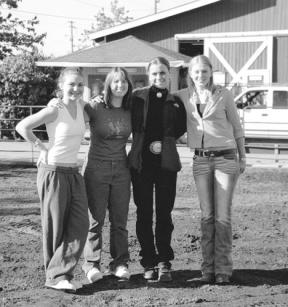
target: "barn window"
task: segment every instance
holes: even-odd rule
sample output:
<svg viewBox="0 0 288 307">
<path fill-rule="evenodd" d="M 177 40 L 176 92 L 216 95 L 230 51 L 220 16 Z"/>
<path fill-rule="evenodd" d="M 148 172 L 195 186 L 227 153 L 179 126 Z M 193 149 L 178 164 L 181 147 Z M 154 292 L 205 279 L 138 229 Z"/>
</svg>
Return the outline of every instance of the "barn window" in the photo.
<svg viewBox="0 0 288 307">
<path fill-rule="evenodd" d="M 186 40 L 184 41 L 179 41 L 179 52 L 185 55 L 192 57 L 199 55 L 204 53 L 204 41 L 202 40 Z"/>
</svg>

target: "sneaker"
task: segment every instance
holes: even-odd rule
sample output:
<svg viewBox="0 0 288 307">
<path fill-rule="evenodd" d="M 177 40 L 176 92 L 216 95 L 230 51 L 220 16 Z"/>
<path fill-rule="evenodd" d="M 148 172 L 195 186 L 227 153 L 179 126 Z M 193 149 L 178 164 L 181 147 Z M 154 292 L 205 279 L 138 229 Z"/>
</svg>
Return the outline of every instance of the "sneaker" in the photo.
<svg viewBox="0 0 288 307">
<path fill-rule="evenodd" d="M 214 283 L 215 281 L 215 274 L 213 273 L 203 273 L 201 279 L 199 280 L 203 283 L 208 283 L 206 284 Z"/>
<path fill-rule="evenodd" d="M 93 283 L 98 281 L 99 280 L 103 278 L 103 274 L 101 272 L 97 267 L 94 267 L 88 271 L 87 275 L 86 275 L 89 282 L 89 283 Z"/>
<path fill-rule="evenodd" d="M 163 282 L 168 282 L 172 281 L 171 268 L 170 270 L 169 266 L 165 265 L 164 266 L 160 266 L 158 272 L 158 281 Z"/>
<path fill-rule="evenodd" d="M 153 267 L 146 267 L 145 269 L 144 267 L 144 271 L 143 275 L 144 279 L 149 280 L 153 280 L 157 279 L 157 272 L 155 268 Z"/>
<path fill-rule="evenodd" d="M 46 284 L 46 287 L 51 288 L 55 290 L 59 290 L 70 293 L 76 293 L 77 289 L 75 285 L 69 281 L 67 280 L 60 280 L 57 284 L 53 285 L 54 284 Z"/>
<path fill-rule="evenodd" d="M 111 273 L 115 276 L 121 279 L 129 280 L 130 278 L 130 273 L 127 266 L 121 265 L 119 266 L 117 266 Z"/>
<path fill-rule="evenodd" d="M 230 281 L 230 276 L 226 274 L 217 274 L 216 277 L 215 283 L 219 285 L 224 285 L 229 283 Z"/>
</svg>

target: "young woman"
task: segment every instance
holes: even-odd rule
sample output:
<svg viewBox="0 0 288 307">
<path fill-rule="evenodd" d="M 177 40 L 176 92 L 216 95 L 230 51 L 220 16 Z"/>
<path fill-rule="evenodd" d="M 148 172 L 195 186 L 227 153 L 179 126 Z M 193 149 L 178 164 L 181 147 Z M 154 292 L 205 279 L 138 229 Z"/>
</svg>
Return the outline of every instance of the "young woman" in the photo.
<svg viewBox="0 0 288 307">
<path fill-rule="evenodd" d="M 183 90 L 180 96 L 185 102 L 187 114 L 187 125 L 188 145 L 194 152 L 193 173 L 199 197 L 202 216 L 201 221 L 202 238 L 201 242 L 203 259 L 202 268 L 202 281 L 209 283 L 215 282 L 221 284 L 229 282 L 232 274 L 232 260 L 231 256 L 232 244 L 231 211 L 233 193 L 239 174 L 245 170 L 245 158 L 244 135 L 232 94 L 226 88 L 213 84 L 212 67 L 210 60 L 204 54 L 193 58 L 189 65 L 188 89 Z"/>
<path fill-rule="evenodd" d="M 59 89 L 65 107 L 61 109 L 51 107 L 47 107 L 21 121 L 16 127 L 17 132 L 40 149 L 40 154 L 38 162 L 37 186 L 40 199 L 43 234 L 43 244 L 44 262 L 46 273 L 46 286 L 57 290 L 76 291 L 76 286 L 70 281 L 73 277 L 73 271 L 83 250 L 87 235 L 88 227 L 88 209 L 84 181 L 78 170 L 77 155 L 85 129 L 82 98 L 83 92 L 83 77 L 78 68 L 66 68 L 61 72 L 58 82 Z M 46 125 L 49 141 L 48 147 L 36 137 L 32 130 L 42 124 Z"/>
<path fill-rule="evenodd" d="M 125 69 L 117 67 L 112 69 L 106 78 L 104 88 L 104 98 L 86 105 L 85 110 L 89 116 L 90 120 L 91 141 L 87 157 L 83 167 L 83 170 L 88 200 L 90 224 L 87 241 L 85 246 L 84 253 L 85 262 L 83 268 L 90 283 L 93 283 L 102 278 L 100 266 L 102 245 L 102 230 L 105 218 L 107 208 L 109 212 L 110 228 L 110 252 L 112 259 L 110 266 L 110 271 L 117 277 L 121 279 L 129 279 L 130 275 L 128 268 L 128 259 L 129 261 L 127 222 L 130 197 L 130 174 L 127 162 L 126 145 L 128 138 L 131 133 L 131 120 L 130 109 L 132 89 L 132 85 Z"/>
<path fill-rule="evenodd" d="M 150 62 L 148 66 L 149 87 L 134 90 L 132 101 L 132 128 L 133 138 L 132 147 L 128 157 L 131 169 L 134 201 L 137 207 L 136 233 L 141 247 L 140 256 L 142 257 L 141 264 L 144 268 L 144 278 L 148 280 L 158 278 L 159 281 L 172 281 L 170 262 L 174 257 L 171 241 L 172 232 L 174 227 L 172 222 L 171 213 L 175 202 L 177 173 L 181 167 L 178 153 L 176 147 L 176 139 L 183 135 L 186 130 L 186 115 L 184 106 L 180 99 L 169 94 L 170 78 L 170 64 L 165 58 L 157 57 Z M 154 187 L 155 189 L 155 203 L 156 219 L 155 236 L 153 228 L 153 201 Z"/>
</svg>

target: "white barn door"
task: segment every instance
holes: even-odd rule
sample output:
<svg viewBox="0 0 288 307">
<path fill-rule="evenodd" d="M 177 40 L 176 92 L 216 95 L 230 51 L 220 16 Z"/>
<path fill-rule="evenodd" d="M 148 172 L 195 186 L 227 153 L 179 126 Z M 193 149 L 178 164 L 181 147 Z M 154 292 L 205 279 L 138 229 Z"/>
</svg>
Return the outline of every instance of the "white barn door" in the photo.
<svg viewBox="0 0 288 307">
<path fill-rule="evenodd" d="M 228 37 L 210 37 L 204 39 L 204 54 L 208 56 L 210 59 L 214 59 L 213 64 L 218 61 L 218 67 L 221 67 L 218 72 L 225 74 L 226 86 L 231 89 L 235 84 L 243 86 L 261 84 L 268 84 L 272 82 L 273 46 L 273 38 L 272 36 Z"/>
</svg>

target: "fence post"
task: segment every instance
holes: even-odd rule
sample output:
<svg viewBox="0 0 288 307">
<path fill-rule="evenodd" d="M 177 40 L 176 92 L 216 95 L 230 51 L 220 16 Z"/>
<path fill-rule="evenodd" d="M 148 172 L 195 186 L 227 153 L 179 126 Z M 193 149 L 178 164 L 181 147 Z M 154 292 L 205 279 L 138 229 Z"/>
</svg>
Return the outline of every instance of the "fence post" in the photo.
<svg viewBox="0 0 288 307">
<path fill-rule="evenodd" d="M 34 144 L 31 144 L 31 162 L 33 166 L 34 163 Z M 29 107 L 29 112 L 30 114 L 28 115 L 32 115 L 32 106 Z"/>
<path fill-rule="evenodd" d="M 277 164 L 279 161 L 279 144 L 274 144 L 274 159 Z"/>
</svg>

